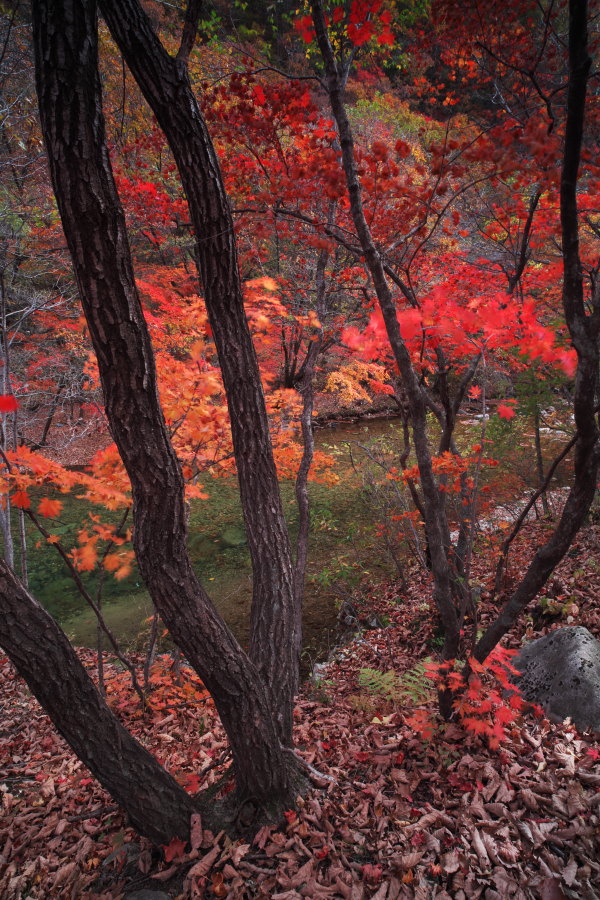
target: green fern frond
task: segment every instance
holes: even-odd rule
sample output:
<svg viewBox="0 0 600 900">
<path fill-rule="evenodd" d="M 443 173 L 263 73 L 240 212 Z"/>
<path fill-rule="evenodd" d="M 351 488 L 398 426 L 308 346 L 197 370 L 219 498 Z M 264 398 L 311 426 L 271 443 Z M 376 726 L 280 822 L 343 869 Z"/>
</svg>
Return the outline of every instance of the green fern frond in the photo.
<svg viewBox="0 0 600 900">
<path fill-rule="evenodd" d="M 396 699 L 397 693 L 397 674 L 392 670 L 382 672 L 378 670 L 368 668 L 360 669 L 359 676 L 359 685 L 375 695 L 384 697 L 391 700 Z"/>
</svg>

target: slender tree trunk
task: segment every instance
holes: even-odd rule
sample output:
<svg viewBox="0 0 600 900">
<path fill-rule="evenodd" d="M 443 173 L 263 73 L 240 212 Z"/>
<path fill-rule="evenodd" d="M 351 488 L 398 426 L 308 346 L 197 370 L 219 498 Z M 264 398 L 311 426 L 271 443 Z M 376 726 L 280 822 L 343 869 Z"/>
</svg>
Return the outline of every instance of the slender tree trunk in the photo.
<svg viewBox="0 0 600 900">
<path fill-rule="evenodd" d="M 6 318 L 6 296 L 3 268 L 0 272 L 0 323 L 2 342 L 2 394 L 6 395 L 11 393 L 8 338 Z M 4 558 L 11 568 L 14 564 L 14 544 L 12 528 L 10 495 L 8 493 L 2 496 L 2 505 L 0 509 L 0 528 L 2 532 L 4 548 L 3 552 Z M 9 413 L 1 413 L 0 418 L 0 448 L 4 451 L 10 449 L 9 442 Z"/>
<path fill-rule="evenodd" d="M 135 829 L 157 843 L 168 843 L 173 836 L 188 837 L 190 816 L 198 808 L 193 800 L 147 751 L 119 722 L 97 690 L 63 632 L 49 614 L 24 589 L 5 562 L 0 561 L 0 643 L 65 740 L 111 795 L 125 809 Z"/>
<path fill-rule="evenodd" d="M 231 744 L 239 800 L 252 800 L 259 818 L 266 808 L 286 807 L 294 802 L 297 787 L 296 768 L 291 755 L 282 749 L 274 717 L 271 693 L 257 669 L 240 648 L 196 578 L 188 556 L 183 477 L 166 428 L 158 397 L 154 356 L 135 283 L 123 212 L 115 187 L 106 144 L 97 61 L 97 26 L 94 0 L 39 0 L 33 7 L 36 76 L 42 126 L 54 188 L 90 334 L 96 353 L 110 427 L 132 484 L 134 533 L 133 539 L 140 570 L 158 612 L 213 697 Z M 247 435 L 250 456 L 255 448 Z"/>
<path fill-rule="evenodd" d="M 4 547 L 3 548 L 3 557 L 11 567 L 14 565 L 14 548 L 11 521 L 11 509 L 10 498 L 7 493 L 2 499 L 3 506 L 0 509 L 0 529 L 2 533 Z"/>
<path fill-rule="evenodd" d="M 526 607 L 534 598 L 565 554 L 583 523 L 593 501 L 597 486 L 600 457 L 600 445 L 595 406 L 598 387 L 599 357 L 598 337 L 600 325 L 600 296 L 592 297 L 592 313 L 586 312 L 583 275 L 579 250 L 579 232 L 577 198 L 577 186 L 585 117 L 586 90 L 591 64 L 587 46 L 587 0 L 569 0 L 569 79 L 567 95 L 567 112 L 560 194 L 560 206 L 563 264 L 564 269 L 562 299 L 565 318 L 578 358 L 574 395 L 574 416 L 578 435 L 574 457 L 574 480 L 558 524 L 549 541 L 538 549 L 521 582 L 496 619 L 483 634 L 475 649 L 475 657 L 481 661 L 488 655 Z"/>
<path fill-rule="evenodd" d="M 452 595 L 451 570 L 448 557 L 450 538 L 443 497 L 438 490 L 433 471 L 430 447 L 427 434 L 426 403 L 419 381 L 400 331 L 395 303 L 387 280 L 383 263 L 375 244 L 364 211 L 354 151 L 354 138 L 343 100 L 343 81 L 329 39 L 321 0 L 310 0 L 317 42 L 324 64 L 327 90 L 331 108 L 337 127 L 353 222 L 382 313 L 389 341 L 407 396 L 413 430 L 414 447 L 420 472 L 424 503 L 425 524 L 434 580 L 434 598 L 441 617 L 444 633 L 443 659 L 453 659 L 458 655 L 459 637 L 458 618 Z M 447 715 L 450 696 L 441 698 L 442 711 Z"/>
<path fill-rule="evenodd" d="M 543 455 L 541 442 L 540 419 L 540 409 L 536 400 L 534 416 L 536 463 L 537 478 L 539 486 L 543 485 L 545 480 Z M 545 490 L 541 494 L 542 507 L 545 516 L 548 516 L 550 512 L 547 496 Z"/>
<path fill-rule="evenodd" d="M 310 342 L 302 367 L 302 376 L 298 388 L 303 400 L 303 407 L 301 415 L 301 427 L 304 450 L 296 478 L 295 491 L 299 515 L 298 535 L 296 545 L 296 560 L 294 573 L 296 602 L 301 609 L 304 591 L 310 526 L 310 503 L 308 489 L 308 477 L 313 462 L 315 445 L 312 420 L 314 404 L 314 380 L 317 361 L 323 347 L 324 321 L 327 311 L 326 267 L 329 259 L 329 249 L 322 249 L 318 256 L 315 275 L 316 289 L 316 312 L 320 322 L 318 333 Z M 332 223 L 335 215 L 336 203 L 330 202 L 328 212 L 328 225 Z"/>
<path fill-rule="evenodd" d="M 291 743 L 293 699 L 298 687 L 301 611 L 295 597 L 291 550 L 278 485 L 258 364 L 244 310 L 232 218 L 213 144 L 189 82 L 187 59 L 193 38 L 181 44 L 186 51 L 173 58 L 167 54 L 137 0 L 102 0 L 101 9 L 112 35 L 167 138 L 180 173 L 196 237 L 196 258 L 228 402 L 242 505 L 253 568 L 253 599 L 251 615 L 250 657 L 272 689 L 281 740 Z"/>
</svg>

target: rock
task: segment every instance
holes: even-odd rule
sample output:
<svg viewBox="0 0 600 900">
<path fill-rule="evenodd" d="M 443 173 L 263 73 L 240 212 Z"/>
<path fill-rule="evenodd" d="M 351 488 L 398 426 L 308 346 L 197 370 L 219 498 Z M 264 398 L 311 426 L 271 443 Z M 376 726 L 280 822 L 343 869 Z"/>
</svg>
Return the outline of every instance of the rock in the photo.
<svg viewBox="0 0 600 900">
<path fill-rule="evenodd" d="M 316 682 L 322 680 L 326 677 L 328 669 L 328 663 L 318 663 L 313 666 L 313 669 L 311 675 L 312 680 Z"/>
<path fill-rule="evenodd" d="M 518 686 L 526 700 L 540 705 L 551 720 L 560 722 L 568 717 L 581 730 L 600 730 L 600 642 L 584 627 L 576 626 L 558 629 L 541 638 L 529 643 L 513 661 L 513 665 L 523 674 L 519 677 L 513 676 L 512 681 Z"/>
<path fill-rule="evenodd" d="M 160 891 L 142 889 L 134 892 L 125 894 L 122 900 L 171 900 L 169 895 L 161 891 Z"/>
<path fill-rule="evenodd" d="M 338 627 L 342 630 L 349 630 L 353 632 L 359 630 L 359 615 L 356 609 L 348 599 L 344 599 L 340 607 L 338 614 Z"/>
</svg>

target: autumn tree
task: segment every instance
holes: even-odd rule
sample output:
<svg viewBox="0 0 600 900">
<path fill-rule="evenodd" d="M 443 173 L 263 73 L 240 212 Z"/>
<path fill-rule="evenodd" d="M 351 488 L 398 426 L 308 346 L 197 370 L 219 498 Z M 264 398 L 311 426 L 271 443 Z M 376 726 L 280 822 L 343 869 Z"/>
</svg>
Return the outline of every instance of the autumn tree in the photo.
<svg viewBox="0 0 600 900">
<path fill-rule="evenodd" d="M 371 278 L 393 355 L 407 397 L 434 587 L 434 597 L 444 629 L 443 659 L 451 661 L 461 653 L 461 629 L 466 608 L 472 607 L 460 544 L 451 540 L 443 480 L 437 478 L 426 412 L 435 407 L 413 361 L 394 294 L 397 289 L 412 306 L 420 305 L 410 288 L 392 269 L 367 217 L 353 131 L 344 97 L 344 81 L 355 54 L 352 48 L 374 39 L 390 41 L 390 17 L 378 1 L 336 7 L 330 21 L 320 0 L 312 0 L 311 15 L 299 19 L 299 29 L 307 42 L 316 41 L 324 69 L 323 84 L 337 128 L 355 236 Z M 578 209 L 578 188 L 586 106 L 586 94 L 591 68 L 587 36 L 588 12 L 586 0 L 573 0 L 569 3 L 567 94 L 560 134 L 562 161 L 560 173 L 560 232 L 563 264 L 562 295 L 563 314 L 577 358 L 573 405 L 577 431 L 573 482 L 562 515 L 549 541 L 537 551 L 522 581 L 508 598 L 498 616 L 475 643 L 473 653 L 477 660 L 484 660 L 542 586 L 566 552 L 587 514 L 595 493 L 599 460 L 596 409 L 598 369 L 598 331 L 600 320 L 597 265 L 586 282 L 580 254 L 580 217 Z M 443 435 L 447 440 L 444 450 L 452 450 L 452 435 L 461 399 L 476 369 L 472 367 L 462 379 L 457 397 L 445 399 L 439 412 Z M 514 26 L 515 34 L 524 39 L 519 16 L 528 10 L 516 3 L 506 19 L 506 10 L 495 9 L 494 24 L 506 47 L 506 34 Z M 547 99 L 535 78 L 536 73 L 519 60 L 520 43 L 515 44 L 516 58 L 504 63 L 505 69 L 517 70 L 523 82 L 530 75 L 544 103 Z M 450 17 L 452 36 L 463 15 L 462 6 L 442 3 L 435 10 Z M 473 3 L 473 14 L 467 21 L 476 28 L 489 19 Z M 451 694 L 443 691 L 440 698 L 444 715 L 451 715 Z M 486 35 L 474 38 L 478 53 L 486 54 Z M 443 352 L 438 352 L 439 376 L 448 368 Z M 547 33 L 553 26 L 551 7 L 543 19 Z M 523 262 L 527 260 L 528 247 L 526 239 L 523 245 Z M 515 273 L 513 288 L 523 271 Z"/>
<path fill-rule="evenodd" d="M 95 3 L 35 4 L 34 37 L 40 114 L 56 196 L 100 372 L 109 423 L 133 487 L 134 546 L 142 574 L 161 617 L 211 693 L 231 742 L 238 803 L 244 818 L 254 822 L 292 804 L 301 782 L 299 763 L 290 747 L 292 701 L 297 686 L 300 631 L 288 537 L 281 507 L 258 368 L 243 308 L 231 217 L 211 141 L 189 85 L 186 63 L 194 39 L 198 10 L 192 3 L 176 59 L 166 54 L 138 3 L 105 5 L 104 14 L 169 139 L 183 180 L 197 239 L 197 259 L 228 401 L 243 504 L 255 574 L 250 655 L 241 650 L 193 573 L 186 548 L 186 519 L 182 473 L 167 433 L 157 394 L 154 358 L 135 283 L 122 210 L 112 177 L 100 101 Z M 187 833 L 193 802 L 122 728 L 94 689 L 61 630 L 3 566 L 1 643 L 67 741 L 126 810 L 139 830 L 160 841 Z M 54 672 L 63 672 L 60 691 L 55 684 Z"/>
</svg>

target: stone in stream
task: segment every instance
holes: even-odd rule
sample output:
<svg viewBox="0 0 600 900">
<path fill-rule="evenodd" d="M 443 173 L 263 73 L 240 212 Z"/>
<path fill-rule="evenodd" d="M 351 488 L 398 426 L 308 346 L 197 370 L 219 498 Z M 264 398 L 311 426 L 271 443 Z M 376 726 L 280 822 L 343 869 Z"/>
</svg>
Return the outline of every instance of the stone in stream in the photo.
<svg viewBox="0 0 600 900">
<path fill-rule="evenodd" d="M 600 643 L 585 627 L 573 626 L 558 629 L 526 645 L 512 663 L 522 676 L 512 676 L 512 680 L 520 690 L 525 700 L 540 705 L 551 720 L 560 722 L 569 717 L 579 729 L 600 731 Z"/>
</svg>

